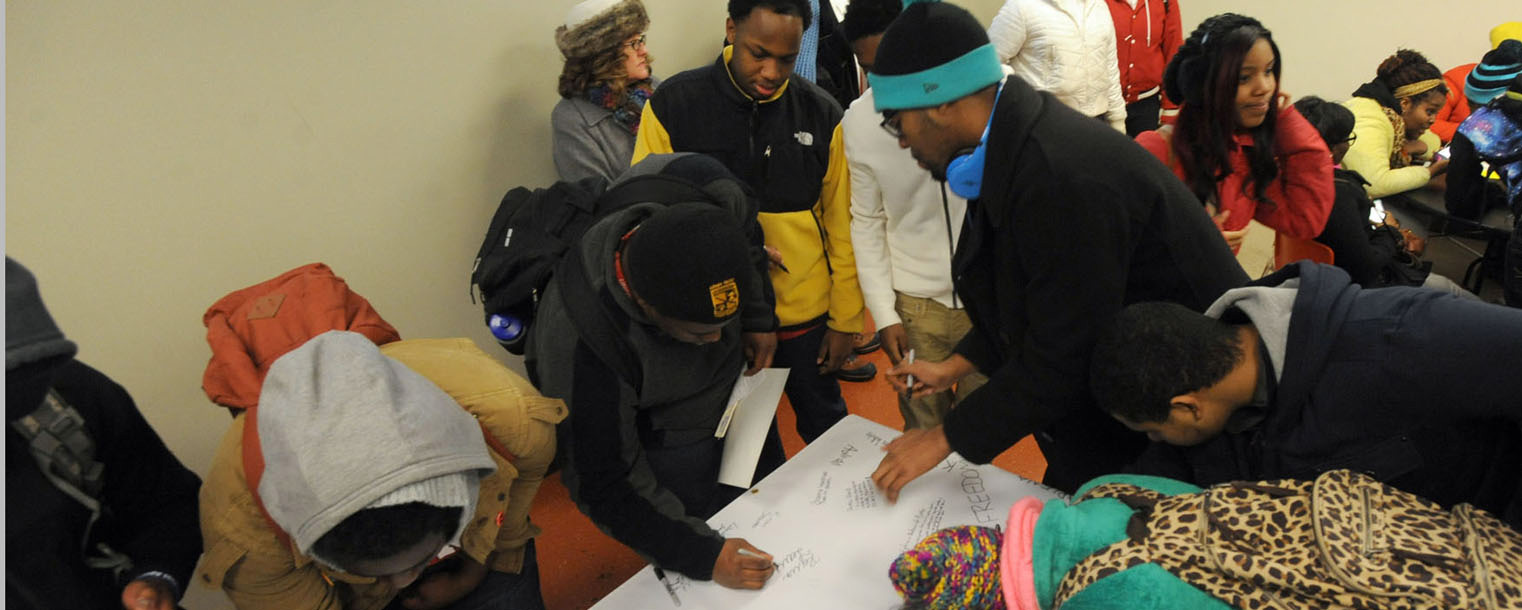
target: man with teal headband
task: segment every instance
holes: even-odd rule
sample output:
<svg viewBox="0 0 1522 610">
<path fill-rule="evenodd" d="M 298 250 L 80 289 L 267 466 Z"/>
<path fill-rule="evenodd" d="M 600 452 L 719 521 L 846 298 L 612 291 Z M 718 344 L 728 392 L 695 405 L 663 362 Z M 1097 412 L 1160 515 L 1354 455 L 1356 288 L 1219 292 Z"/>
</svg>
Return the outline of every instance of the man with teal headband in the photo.
<svg viewBox="0 0 1522 610">
<path fill-rule="evenodd" d="M 873 479 L 892 501 L 905 484 L 932 468 L 954 450 L 970 461 L 984 464 L 1028 434 L 1035 434 L 1048 463 L 1044 483 L 1068 492 L 1098 474 L 1118 471 L 1139 453 L 1147 439 L 1120 426 L 1096 408 L 1085 384 L 1095 329 L 1131 302 L 1169 300 L 1201 311 L 1225 291 L 1248 281 L 1200 203 L 1162 164 L 1122 134 L 1071 109 L 1014 76 L 1005 77 L 982 25 L 964 9 L 943 2 L 910 3 L 883 36 L 869 80 L 885 127 L 928 171 L 970 200 L 951 272 L 973 325 L 948 360 L 900 363 L 889 376 L 898 389 L 912 376 L 915 396 L 945 390 L 974 370 L 989 375 L 989 382 L 949 412 L 941 427 L 910 431 L 891 443 Z"/>
</svg>

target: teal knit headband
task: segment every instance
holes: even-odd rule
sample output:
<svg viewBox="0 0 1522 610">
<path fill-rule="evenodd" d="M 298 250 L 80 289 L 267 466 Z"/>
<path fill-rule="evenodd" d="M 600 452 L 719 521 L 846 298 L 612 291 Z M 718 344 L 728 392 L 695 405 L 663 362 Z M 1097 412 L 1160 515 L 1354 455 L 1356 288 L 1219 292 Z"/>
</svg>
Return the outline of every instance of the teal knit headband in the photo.
<svg viewBox="0 0 1522 610">
<path fill-rule="evenodd" d="M 874 95 L 876 112 L 937 106 L 969 95 L 1001 80 L 1003 73 L 994 46 L 990 43 L 976 48 L 947 63 L 914 73 L 894 75 L 869 74 L 868 79 Z"/>
</svg>

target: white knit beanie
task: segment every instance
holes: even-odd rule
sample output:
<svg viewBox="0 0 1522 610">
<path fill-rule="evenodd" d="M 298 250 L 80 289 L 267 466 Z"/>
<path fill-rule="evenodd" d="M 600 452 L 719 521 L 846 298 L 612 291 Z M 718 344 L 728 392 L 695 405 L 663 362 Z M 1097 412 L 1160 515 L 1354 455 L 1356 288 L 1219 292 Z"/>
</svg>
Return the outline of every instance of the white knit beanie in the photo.
<svg viewBox="0 0 1522 610">
<path fill-rule="evenodd" d="M 564 24 L 556 28 L 555 37 L 557 46 L 566 58 L 590 57 L 616 47 L 627 39 L 646 31 L 649 26 L 648 14 L 640 0 L 585 0 L 571 7 Z"/>
<path fill-rule="evenodd" d="M 618 4 L 624 0 L 585 0 L 576 4 L 568 11 L 564 25 L 569 30 L 574 30 Z"/>
</svg>

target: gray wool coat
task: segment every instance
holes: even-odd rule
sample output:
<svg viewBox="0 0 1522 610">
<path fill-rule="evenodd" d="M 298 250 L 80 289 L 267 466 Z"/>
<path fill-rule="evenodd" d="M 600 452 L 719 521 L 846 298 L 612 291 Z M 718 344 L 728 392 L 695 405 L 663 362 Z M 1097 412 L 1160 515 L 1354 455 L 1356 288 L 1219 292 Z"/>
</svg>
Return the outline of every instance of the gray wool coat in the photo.
<svg viewBox="0 0 1522 610">
<path fill-rule="evenodd" d="M 573 181 L 591 177 L 601 177 L 610 183 L 629 168 L 636 137 L 613 118 L 613 112 L 582 98 L 562 98 L 552 110 L 552 153 L 559 181 Z"/>
</svg>

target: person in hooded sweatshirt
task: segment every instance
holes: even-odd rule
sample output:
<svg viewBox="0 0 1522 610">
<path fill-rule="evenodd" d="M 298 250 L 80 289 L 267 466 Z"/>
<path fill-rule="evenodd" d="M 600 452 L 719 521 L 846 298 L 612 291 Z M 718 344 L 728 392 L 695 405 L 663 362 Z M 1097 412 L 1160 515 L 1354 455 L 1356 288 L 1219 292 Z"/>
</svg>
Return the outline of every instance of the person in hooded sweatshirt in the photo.
<svg viewBox="0 0 1522 610">
<path fill-rule="evenodd" d="M 1222 296 L 1202 315 L 1172 304 L 1141 303 L 1126 307 L 1100 335 L 1091 366 L 1090 386 L 1100 407 L 1123 424 L 1156 440 L 1132 470 L 1207 486 L 1228 481 L 1287 478 L 1308 479 L 1331 469 L 1351 469 L 1445 506 L 1469 503 L 1503 517 L 1513 528 L 1522 528 L 1522 383 L 1515 370 L 1522 357 L 1522 311 L 1416 287 L 1360 288 L 1340 268 L 1303 261 Z"/>
<path fill-rule="evenodd" d="M 201 541 L 195 520 L 200 480 L 171 453 L 146 421 L 125 389 L 97 370 L 73 358 L 78 348 L 61 333 L 42 301 L 35 278 L 26 268 L 7 256 L 6 261 L 6 575 L 5 608 L 41 610 L 125 607 L 134 610 L 169 610 L 181 596 L 200 553 Z M 82 465 L 79 479 L 59 473 L 71 464 Z M 101 507 L 97 517 L 85 500 Z M 48 457 L 36 456 L 44 447 Z"/>
<path fill-rule="evenodd" d="M 378 347 L 361 333 L 329 330 L 281 356 L 269 366 L 257 406 L 237 415 L 219 447 L 201 494 L 201 524 L 207 552 L 196 576 L 205 585 L 222 588 L 238 609 L 378 610 L 382 608 L 543 608 L 532 537 L 538 533 L 527 514 L 556 449 L 554 425 L 566 416 L 563 402 L 539 395 L 528 382 L 493 360 L 468 339 L 418 339 L 397 341 Z"/>
<path fill-rule="evenodd" d="M 590 226 L 566 255 L 540 300 L 527 344 L 526 367 L 543 394 L 564 399 L 571 413 L 560 428 L 561 476 L 573 501 L 598 527 L 660 568 L 733 588 L 760 589 L 774 571 L 769 555 L 740 538 L 726 538 L 703 521 L 744 491 L 717 483 L 725 441 L 714 434 L 740 373 L 756 374 L 769 357 L 748 351 L 741 334 L 752 328 L 775 328 L 761 230 L 750 192 L 714 158 L 692 153 L 653 155 L 638 163 L 608 189 L 611 197 L 627 192 L 646 174 L 700 184 L 704 197 L 671 205 L 649 201 L 617 209 Z M 774 420 L 759 459 L 754 480 L 760 480 L 784 460 Z"/>
</svg>

